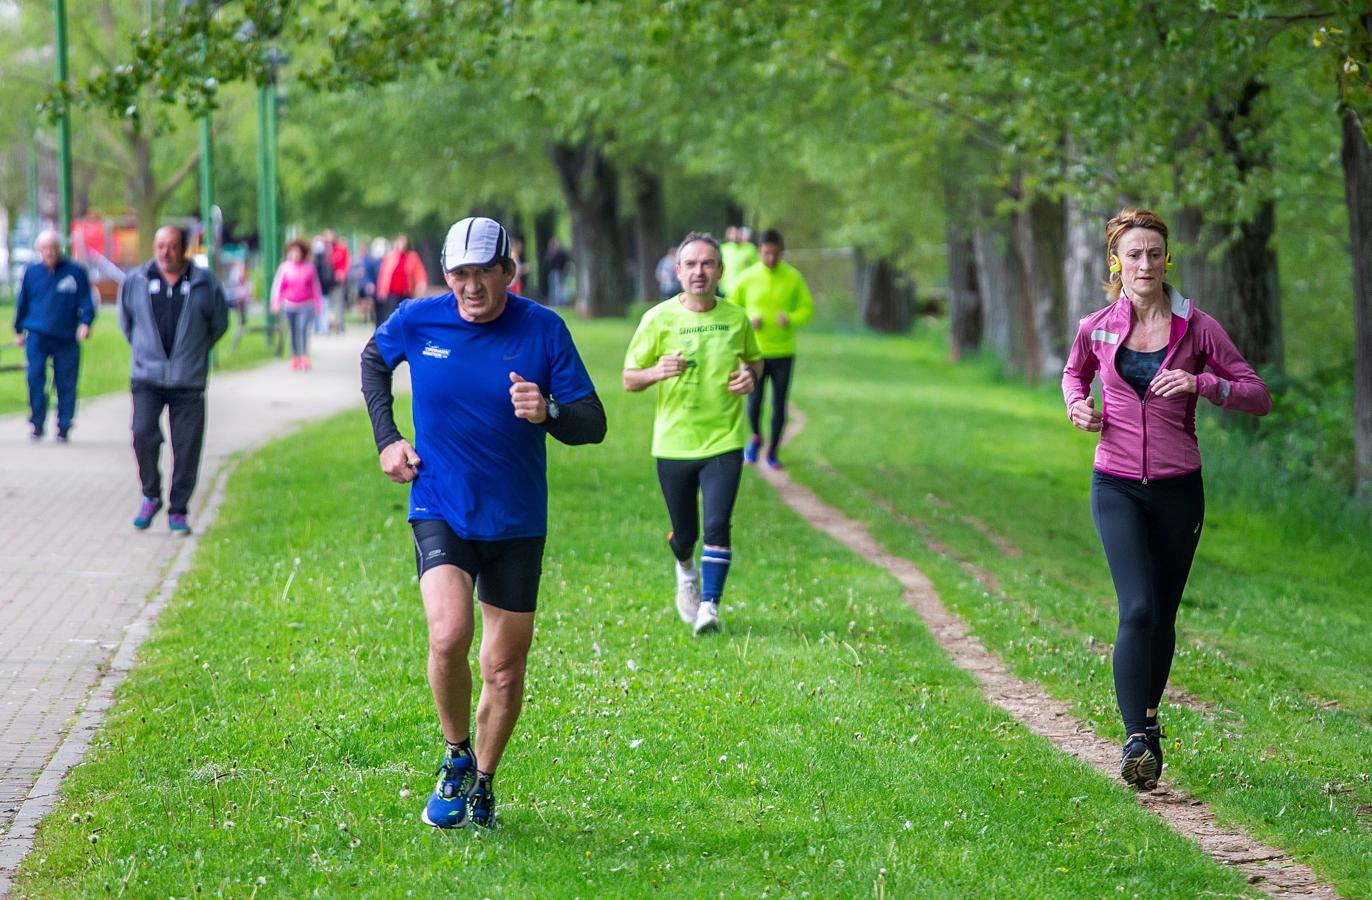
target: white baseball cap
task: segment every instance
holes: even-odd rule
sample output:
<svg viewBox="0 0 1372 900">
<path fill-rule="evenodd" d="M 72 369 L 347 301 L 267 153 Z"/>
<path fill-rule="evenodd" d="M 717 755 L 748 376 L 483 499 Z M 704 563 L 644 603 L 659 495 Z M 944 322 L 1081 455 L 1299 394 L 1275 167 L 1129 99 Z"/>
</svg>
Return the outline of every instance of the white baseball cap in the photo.
<svg viewBox="0 0 1372 900">
<path fill-rule="evenodd" d="M 448 232 L 442 248 L 441 262 L 444 272 L 450 272 L 464 266 L 489 266 L 500 260 L 512 260 L 510 239 L 505 228 L 494 220 L 486 217 L 467 217 L 453 224 Z"/>
</svg>

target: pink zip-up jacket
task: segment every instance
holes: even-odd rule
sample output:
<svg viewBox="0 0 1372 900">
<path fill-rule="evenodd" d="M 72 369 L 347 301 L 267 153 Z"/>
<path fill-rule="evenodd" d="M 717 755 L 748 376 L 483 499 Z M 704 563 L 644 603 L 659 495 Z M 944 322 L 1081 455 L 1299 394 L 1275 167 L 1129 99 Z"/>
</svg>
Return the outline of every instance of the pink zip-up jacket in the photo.
<svg viewBox="0 0 1372 900">
<path fill-rule="evenodd" d="M 1096 471 L 1146 483 L 1152 478 L 1174 478 L 1202 468 L 1195 428 L 1195 411 L 1198 395 L 1223 408 L 1264 416 L 1271 409 L 1271 398 L 1266 386 L 1249 363 L 1244 359 L 1219 323 L 1167 285 L 1173 311 L 1167 351 L 1160 369 L 1181 369 L 1196 376 L 1198 392 L 1159 397 L 1149 388 L 1142 400 L 1118 372 L 1115 362 L 1117 350 L 1125 344 L 1133 325 L 1133 303 L 1123 294 L 1117 302 L 1082 319 L 1063 373 L 1062 390 L 1069 413 L 1073 403 L 1088 397 L 1096 374 L 1101 374 L 1103 425 L 1095 456 Z"/>
<path fill-rule="evenodd" d="M 322 289 L 313 263 L 308 261 L 295 262 L 290 260 L 284 260 L 280 265 L 276 273 L 271 290 L 270 308 L 273 313 L 279 313 L 283 305 L 288 303 L 293 305 L 310 304 L 316 316 L 322 312 Z"/>
</svg>

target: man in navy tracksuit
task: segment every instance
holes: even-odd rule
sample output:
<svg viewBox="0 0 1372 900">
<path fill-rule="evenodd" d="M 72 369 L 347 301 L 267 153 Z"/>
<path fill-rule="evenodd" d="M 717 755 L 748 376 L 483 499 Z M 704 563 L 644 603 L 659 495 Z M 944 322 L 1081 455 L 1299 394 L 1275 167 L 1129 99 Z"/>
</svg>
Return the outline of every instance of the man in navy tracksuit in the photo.
<svg viewBox="0 0 1372 900">
<path fill-rule="evenodd" d="M 57 396 L 57 440 L 67 442 L 75 411 L 80 357 L 79 342 L 88 338 L 95 313 L 88 275 L 82 266 L 62 257 L 60 236 L 54 230 L 44 230 L 38 237 L 35 246 L 42 261 L 28 266 L 24 273 L 18 295 L 15 321 L 16 343 L 26 348 L 28 365 L 27 374 L 33 440 L 42 439 L 47 412 L 47 364 L 52 359 L 53 381 Z"/>
</svg>

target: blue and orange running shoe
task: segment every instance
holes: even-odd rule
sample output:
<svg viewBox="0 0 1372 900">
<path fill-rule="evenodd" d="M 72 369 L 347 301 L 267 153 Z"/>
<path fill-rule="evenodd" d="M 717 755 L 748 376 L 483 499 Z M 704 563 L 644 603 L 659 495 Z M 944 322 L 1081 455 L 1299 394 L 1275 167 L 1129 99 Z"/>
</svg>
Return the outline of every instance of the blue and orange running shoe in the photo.
<svg viewBox="0 0 1372 900">
<path fill-rule="evenodd" d="M 428 801 L 421 817 L 423 822 L 431 827 L 448 829 L 465 827 L 468 821 L 469 807 L 469 798 L 476 780 L 476 761 L 469 753 L 458 757 L 447 756 L 437 771 L 438 779 L 434 792 Z"/>
<path fill-rule="evenodd" d="M 744 450 L 744 462 L 748 464 L 754 464 L 758 460 L 762 445 L 762 439 L 760 435 L 754 435 L 749 441 Z"/>
<path fill-rule="evenodd" d="M 471 822 L 475 827 L 490 829 L 495 827 L 496 821 L 495 798 L 491 783 L 483 777 L 478 779 L 471 793 L 469 801 L 469 813 Z"/>
</svg>

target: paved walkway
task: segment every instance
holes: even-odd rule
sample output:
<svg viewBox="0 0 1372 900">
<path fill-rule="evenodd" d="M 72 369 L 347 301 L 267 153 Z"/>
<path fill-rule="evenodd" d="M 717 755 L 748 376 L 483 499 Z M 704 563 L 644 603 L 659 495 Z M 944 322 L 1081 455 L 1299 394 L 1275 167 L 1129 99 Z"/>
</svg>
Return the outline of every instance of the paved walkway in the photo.
<svg viewBox="0 0 1372 900">
<path fill-rule="evenodd" d="M 130 527 L 140 494 L 129 436 L 130 403 L 127 392 L 80 402 L 70 445 L 29 441 L 25 415 L 0 416 L 0 896 L 8 891 L 8 877 L 31 844 L 35 825 L 54 800 L 56 786 L 69 767 L 79 760 L 117 681 L 132 663 L 137 644 L 193 553 L 196 540 L 170 536 L 164 510 L 146 533 Z M 358 326 L 345 336 L 315 339 L 312 373 L 292 373 L 284 361 L 274 361 L 254 370 L 216 374 L 210 384 L 206 443 L 199 484 L 189 513 L 193 528 L 204 529 L 217 506 L 216 489 L 232 456 L 290 431 L 299 424 L 361 404 L 357 359 L 368 332 Z M 164 444 L 164 485 L 170 485 L 170 471 Z"/>
</svg>

